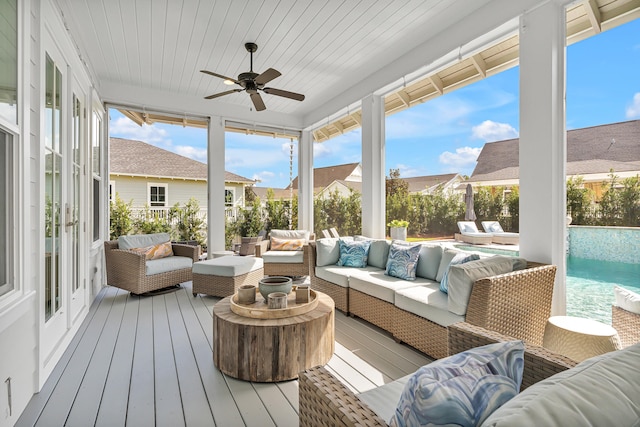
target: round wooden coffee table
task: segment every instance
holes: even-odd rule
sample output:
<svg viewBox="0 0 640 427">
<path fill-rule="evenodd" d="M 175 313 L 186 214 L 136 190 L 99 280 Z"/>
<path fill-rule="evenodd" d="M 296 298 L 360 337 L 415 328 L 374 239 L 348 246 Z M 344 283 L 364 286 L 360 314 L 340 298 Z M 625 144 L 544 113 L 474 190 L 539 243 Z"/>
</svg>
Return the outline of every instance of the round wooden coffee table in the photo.
<svg viewBox="0 0 640 427">
<path fill-rule="evenodd" d="M 242 316 L 233 312 L 230 307 L 230 296 L 221 300 L 213 307 L 213 323 L 214 345 L 213 354 L 214 364 L 224 373 L 238 379 L 259 382 L 273 382 L 296 379 L 300 371 L 316 366 L 326 364 L 334 353 L 334 302 L 330 297 L 317 291 L 318 303 L 314 309 L 304 314 L 275 319 L 262 319 Z"/>
</svg>

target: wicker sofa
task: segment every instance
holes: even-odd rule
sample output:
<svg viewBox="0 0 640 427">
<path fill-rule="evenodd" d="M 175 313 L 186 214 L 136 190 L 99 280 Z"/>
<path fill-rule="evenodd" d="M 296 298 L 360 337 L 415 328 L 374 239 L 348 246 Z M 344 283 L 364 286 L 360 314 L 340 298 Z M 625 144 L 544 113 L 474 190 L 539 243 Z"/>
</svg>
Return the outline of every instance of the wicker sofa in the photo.
<svg viewBox="0 0 640 427">
<path fill-rule="evenodd" d="M 640 373 L 633 362 L 640 356 L 640 344 L 599 356 L 581 363 L 577 366 L 576 362 L 537 346 L 525 343 L 524 368 L 522 391 L 492 414 L 482 425 L 500 426 L 523 425 L 633 425 L 640 417 L 640 407 L 636 398 L 640 393 Z M 384 412 L 378 407 L 375 412 L 366 402 L 381 402 L 370 398 L 367 392 L 357 396 L 352 392 L 323 367 L 315 367 L 300 374 L 299 381 L 299 413 L 301 426 L 318 426 L 322 425 L 343 426 L 386 426 L 388 422 L 377 413 L 389 412 L 389 407 Z M 452 354 L 487 344 L 513 340 L 513 338 L 462 322 L 449 327 L 449 343 Z M 392 398 L 390 383 L 371 391 L 379 396 L 386 387 L 387 405 L 395 406 L 398 397 Z M 404 378 L 394 382 L 401 384 Z"/>
<path fill-rule="evenodd" d="M 541 346 L 546 322 L 551 313 L 551 304 L 556 267 L 522 260 L 527 265 L 524 269 L 479 279 L 473 283 L 465 316 L 447 312 L 447 295 L 437 291 L 439 283 L 419 276 L 414 282 L 384 276 L 384 270 L 379 267 L 384 258 L 378 259 L 377 266 L 370 265 L 362 269 L 329 265 L 317 266 L 319 245 L 327 244 L 320 239 L 310 245 L 311 252 L 310 265 L 311 287 L 333 297 L 337 309 L 363 319 L 391 333 L 397 341 L 404 342 L 434 358 L 441 358 L 449 355 L 447 339 L 447 326 L 463 321 L 527 341 L 532 344 Z M 434 255 L 438 257 L 438 248 L 431 244 Z M 417 264 L 420 272 L 420 262 L 426 262 L 421 256 Z M 436 315 L 429 318 L 433 311 Z"/>
<path fill-rule="evenodd" d="M 169 236 L 166 232 L 157 234 L 130 236 L 121 236 L 119 240 L 105 241 L 104 246 L 108 284 L 128 291 L 134 294 L 140 294 L 164 288 L 192 280 L 192 266 L 194 262 L 198 261 L 200 246 L 171 243 L 173 255 L 165 258 L 153 260 L 147 260 L 144 254 L 132 250 L 131 248 L 148 246 L 161 242 L 169 242 Z M 126 241 L 125 250 L 119 247 Z"/>
</svg>

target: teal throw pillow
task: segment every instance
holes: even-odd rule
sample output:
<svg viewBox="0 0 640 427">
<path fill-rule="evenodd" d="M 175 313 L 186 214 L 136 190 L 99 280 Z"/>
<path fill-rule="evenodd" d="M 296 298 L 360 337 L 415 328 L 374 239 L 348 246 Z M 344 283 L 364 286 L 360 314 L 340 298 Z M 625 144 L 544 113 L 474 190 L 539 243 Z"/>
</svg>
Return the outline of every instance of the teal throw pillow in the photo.
<svg viewBox="0 0 640 427">
<path fill-rule="evenodd" d="M 445 293 L 448 293 L 448 277 L 451 265 L 456 265 L 463 264 L 470 261 L 479 260 L 480 258 L 478 254 L 473 254 L 459 253 L 452 259 L 444 273 L 440 283 L 440 290 Z"/>
<path fill-rule="evenodd" d="M 468 426 L 478 426 L 494 411 L 518 394 L 522 379 L 524 363 L 524 345 L 522 341 L 510 341 L 478 347 L 434 362 L 419 369 L 407 382 L 402 393 L 394 415 L 390 421 L 390 426 L 441 426 L 445 425 Z"/>
<path fill-rule="evenodd" d="M 421 244 L 410 245 L 410 246 L 397 243 L 395 241 L 391 244 L 387 261 L 385 274 L 394 277 L 406 280 L 416 280 L 416 270 L 421 248 Z"/>
<path fill-rule="evenodd" d="M 371 241 L 348 241 L 341 239 L 339 241 L 339 248 L 340 254 L 337 265 L 342 266 L 362 268 L 367 266 L 368 253 L 370 247 Z"/>
</svg>

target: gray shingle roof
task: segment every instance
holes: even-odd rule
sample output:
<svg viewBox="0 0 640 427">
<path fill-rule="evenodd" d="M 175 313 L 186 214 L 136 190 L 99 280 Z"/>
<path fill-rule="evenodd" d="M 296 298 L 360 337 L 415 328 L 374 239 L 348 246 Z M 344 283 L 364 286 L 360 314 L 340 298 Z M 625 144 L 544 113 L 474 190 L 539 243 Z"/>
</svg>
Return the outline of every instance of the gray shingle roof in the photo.
<svg viewBox="0 0 640 427">
<path fill-rule="evenodd" d="M 600 173 L 632 171 L 640 171 L 640 120 L 609 124 L 567 131 L 567 175 L 583 175 Z M 489 181 L 519 179 L 519 139 L 501 141 L 485 144 L 478 158 L 476 167 L 469 181 Z"/>
<path fill-rule="evenodd" d="M 313 182 L 315 188 L 325 188 L 333 182 L 337 180 L 345 180 L 358 167 L 359 163 L 355 163 L 337 165 L 319 168 L 315 168 Z M 292 188 L 297 189 L 298 187 L 298 177 L 295 177 L 292 183 Z"/>
<path fill-rule="evenodd" d="M 110 160 L 110 173 L 122 175 L 145 176 L 203 180 L 207 180 L 207 165 L 203 163 L 174 153 L 141 141 L 118 138 L 110 138 L 109 156 Z M 234 182 L 251 184 L 255 181 L 230 172 L 225 171 L 225 182 Z"/>
<path fill-rule="evenodd" d="M 409 193 L 414 193 L 422 191 L 441 184 L 445 184 L 453 179 L 458 175 L 455 173 L 446 174 L 425 176 L 401 178 L 409 184 L 408 189 Z"/>
</svg>

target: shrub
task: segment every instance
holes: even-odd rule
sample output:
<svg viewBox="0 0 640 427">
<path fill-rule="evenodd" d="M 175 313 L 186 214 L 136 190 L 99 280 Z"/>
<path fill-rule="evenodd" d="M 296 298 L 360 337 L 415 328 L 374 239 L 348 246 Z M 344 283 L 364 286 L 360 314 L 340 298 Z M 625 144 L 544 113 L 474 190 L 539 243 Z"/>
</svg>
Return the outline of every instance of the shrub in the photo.
<svg viewBox="0 0 640 427">
<path fill-rule="evenodd" d="M 118 193 L 116 193 L 114 202 L 110 203 L 110 240 L 115 240 L 120 236 L 129 234 L 133 227 L 131 216 L 131 207 L 133 202 L 132 200 L 128 203 L 124 202 L 120 197 Z"/>
</svg>

